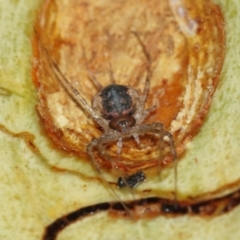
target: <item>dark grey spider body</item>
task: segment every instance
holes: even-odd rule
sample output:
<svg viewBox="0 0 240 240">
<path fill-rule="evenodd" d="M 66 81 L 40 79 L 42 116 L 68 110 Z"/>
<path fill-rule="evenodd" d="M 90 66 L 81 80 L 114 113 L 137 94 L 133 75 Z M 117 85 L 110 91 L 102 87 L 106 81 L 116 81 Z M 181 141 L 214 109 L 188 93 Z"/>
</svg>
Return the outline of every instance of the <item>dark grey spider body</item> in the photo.
<svg viewBox="0 0 240 240">
<path fill-rule="evenodd" d="M 160 145 L 164 141 L 163 138 L 168 137 L 174 162 L 177 157 L 177 155 L 175 150 L 174 141 L 171 133 L 165 130 L 162 123 L 158 122 L 150 124 L 143 124 L 144 120 L 156 109 L 156 105 L 145 110 L 145 104 L 149 90 L 150 84 L 150 77 L 151 73 L 150 68 L 150 58 L 143 44 L 138 35 L 134 33 L 140 44 L 147 59 L 148 67 L 147 75 L 142 95 L 134 87 L 115 84 L 112 72 L 111 72 L 111 78 L 113 83 L 103 88 L 94 75 L 90 71 L 89 73 L 95 85 L 99 87 L 99 91 L 93 98 L 91 107 L 88 104 L 82 96 L 70 83 L 66 78 L 57 65 L 52 59 L 45 48 L 44 49 L 47 55 L 55 76 L 63 86 L 68 93 L 91 118 L 103 129 L 104 133 L 100 136 L 89 143 L 86 150 L 91 161 L 100 175 L 101 173 L 92 150 L 97 149 L 98 153 L 103 159 L 111 161 L 113 167 L 114 166 L 114 162 L 110 156 L 106 152 L 105 145 L 115 141 L 117 144 L 117 153 L 120 154 L 122 149 L 122 140 L 130 137 L 134 138 L 137 144 L 140 144 L 139 137 L 140 135 L 149 134 L 158 134 Z M 176 164 L 175 166 L 175 177 L 176 175 Z M 175 180 L 175 190 L 176 188 L 176 178 Z"/>
<path fill-rule="evenodd" d="M 100 95 L 102 98 L 102 113 L 103 117 L 110 120 L 109 125 L 110 128 L 116 130 L 120 132 L 123 132 L 135 125 L 136 122 L 134 117 L 132 116 L 135 111 L 136 111 L 135 106 L 135 105 L 131 96 L 128 92 L 128 87 L 122 85 L 112 84 L 103 89 L 100 93 Z"/>
<path fill-rule="evenodd" d="M 101 91 L 100 95 L 102 98 L 102 107 L 103 113 L 105 116 L 105 118 L 113 119 L 121 115 L 132 114 L 133 114 L 134 111 L 133 102 L 132 98 L 128 92 L 128 87 L 122 85 L 112 84 L 106 87 Z"/>
</svg>

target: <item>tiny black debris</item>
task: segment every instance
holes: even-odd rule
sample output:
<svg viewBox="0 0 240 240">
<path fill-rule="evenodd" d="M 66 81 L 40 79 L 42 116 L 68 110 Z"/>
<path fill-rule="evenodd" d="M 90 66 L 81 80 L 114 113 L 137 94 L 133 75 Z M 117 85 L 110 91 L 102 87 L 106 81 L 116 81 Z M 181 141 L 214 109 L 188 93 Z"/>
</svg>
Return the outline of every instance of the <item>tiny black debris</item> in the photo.
<svg viewBox="0 0 240 240">
<path fill-rule="evenodd" d="M 127 186 L 131 188 L 135 188 L 136 187 L 142 182 L 146 180 L 146 176 L 145 175 L 142 171 L 139 171 L 134 174 L 129 176 L 122 177 L 119 177 L 118 180 L 117 184 L 119 188 L 127 187 Z"/>
</svg>

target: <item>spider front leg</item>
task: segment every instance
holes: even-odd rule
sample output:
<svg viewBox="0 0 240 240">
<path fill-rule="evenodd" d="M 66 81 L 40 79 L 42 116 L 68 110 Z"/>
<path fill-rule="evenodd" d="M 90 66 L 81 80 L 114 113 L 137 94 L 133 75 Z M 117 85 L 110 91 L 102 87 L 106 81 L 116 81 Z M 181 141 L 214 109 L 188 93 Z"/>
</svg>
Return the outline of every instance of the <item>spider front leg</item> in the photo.
<svg viewBox="0 0 240 240">
<path fill-rule="evenodd" d="M 95 112 L 94 110 L 87 102 L 83 97 L 81 93 L 76 90 L 65 76 L 57 64 L 52 58 L 48 51 L 43 45 L 40 39 L 36 30 L 37 29 L 34 29 L 35 33 L 36 34 L 38 38 L 40 43 L 40 47 L 42 48 L 49 65 L 51 68 L 54 75 L 56 79 L 62 86 L 75 102 L 80 106 L 82 110 L 88 114 L 93 120 L 101 126 L 104 131 L 108 130 L 108 122 L 104 119 L 102 119 L 100 115 Z M 102 87 L 100 84 L 99 82 L 100 87 Z"/>
<path fill-rule="evenodd" d="M 148 116 L 150 112 L 154 111 L 156 107 L 151 107 L 148 112 L 145 109 L 145 104 L 149 93 L 150 85 L 150 81 L 152 73 L 151 68 L 151 59 L 150 55 L 147 50 L 146 47 L 136 31 L 132 31 L 141 47 L 144 55 L 146 59 L 147 65 L 147 74 L 144 86 L 143 92 L 139 100 L 138 106 L 136 111 L 135 116 L 137 123 L 138 124 L 142 123 L 147 116 Z"/>
<path fill-rule="evenodd" d="M 112 131 L 109 132 L 104 134 L 100 137 L 96 139 L 93 139 L 89 145 L 87 147 L 87 153 L 89 157 L 97 172 L 101 178 L 103 182 L 109 186 L 107 181 L 102 174 L 98 165 L 95 159 L 93 152 L 93 148 L 97 148 L 97 149 L 99 153 L 102 157 L 107 157 L 108 160 L 111 160 L 111 157 L 107 154 L 105 149 L 104 147 L 104 143 L 107 143 L 118 139 L 118 135 L 115 131 L 114 137 L 111 133 Z M 126 203 L 122 202 L 120 198 L 113 188 L 110 185 L 110 189 L 112 193 L 121 204 L 127 213 L 131 216 L 133 216 L 132 215 L 128 208 L 125 204 Z"/>
<path fill-rule="evenodd" d="M 122 146 L 122 137 L 121 133 L 120 133 L 116 131 L 112 131 L 104 134 L 100 137 L 98 138 L 98 142 L 96 147 L 97 147 L 99 155 L 104 159 L 110 162 L 111 162 L 112 168 L 116 167 L 115 166 L 115 164 L 112 158 L 107 152 L 105 146 L 107 144 L 111 142 L 117 142 L 117 155 L 119 155 L 121 154 Z"/>
<path fill-rule="evenodd" d="M 117 145 L 118 149 L 117 153 L 119 154 L 121 153 L 122 143 L 122 139 L 119 132 L 113 131 L 108 131 L 98 138 L 97 139 L 93 139 L 91 143 L 87 146 L 87 153 L 93 165 L 96 169 L 99 174 L 100 172 L 99 167 L 96 161 L 93 153 L 93 149 L 96 148 L 98 152 L 98 153 L 102 158 L 111 162 L 112 164 L 112 166 L 114 166 L 114 162 L 113 162 L 111 157 L 107 152 L 105 148 L 105 144 L 112 142 L 117 141 Z"/>
<path fill-rule="evenodd" d="M 140 124 L 153 112 L 156 111 L 157 107 L 158 106 L 154 105 L 149 108 L 144 110 L 137 120 L 137 123 Z"/>
<path fill-rule="evenodd" d="M 93 139 L 88 145 L 86 150 L 89 158 L 92 163 L 93 166 L 97 172 L 103 179 L 102 174 L 100 170 L 100 167 L 96 160 L 93 151 L 95 147 L 97 149 L 100 156 L 104 159 L 111 160 L 111 158 L 107 153 L 103 144 L 100 144 L 101 142 L 102 137 L 106 136 L 108 134 L 103 134 L 101 137 Z"/>
</svg>

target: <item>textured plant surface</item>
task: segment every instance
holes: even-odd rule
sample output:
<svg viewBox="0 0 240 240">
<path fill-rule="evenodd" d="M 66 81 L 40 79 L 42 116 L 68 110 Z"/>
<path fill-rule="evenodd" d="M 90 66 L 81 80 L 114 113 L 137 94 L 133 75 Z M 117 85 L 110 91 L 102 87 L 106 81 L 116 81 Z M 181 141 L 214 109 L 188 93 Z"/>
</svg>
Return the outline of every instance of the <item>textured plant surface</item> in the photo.
<svg viewBox="0 0 240 240">
<path fill-rule="evenodd" d="M 56 218 L 82 206 L 86 206 L 100 202 L 115 200 L 107 188 L 92 177 L 96 175 L 88 161 L 81 161 L 74 155 L 70 155 L 56 147 L 46 134 L 36 110 L 37 99 L 37 92 L 33 84 L 31 74 L 31 58 L 32 54 L 31 41 L 35 19 L 37 12 L 40 8 L 41 1 L 22 0 L 18 1 L 8 1 L 0 0 L 0 31 L 1 35 L 0 48 L 0 141 L 1 180 L 0 187 L 1 206 L 0 239 L 41 239 L 45 227 Z M 240 52 L 239 39 L 239 19 L 240 5 L 238 1 L 216 1 L 223 9 L 226 26 L 226 55 L 219 84 L 213 98 L 211 107 L 200 131 L 188 145 L 187 150 L 178 167 L 179 176 L 178 181 L 178 189 L 182 198 L 204 196 L 209 193 L 209 197 L 215 194 L 222 194 L 238 188 L 240 161 L 238 161 L 240 136 L 236 131 L 240 128 L 239 95 L 240 97 L 238 58 Z M 153 219 L 134 221 L 118 218 L 112 218 L 103 213 L 79 222 L 66 229 L 58 239 L 79 239 L 81 235 L 85 239 L 156 239 L 157 235 L 164 239 L 238 239 L 240 234 L 238 226 L 240 209 L 237 208 L 230 213 L 207 220 L 203 218 L 186 216 L 171 219 L 163 217 Z M 173 171 L 167 170 L 162 173 L 163 181 L 159 182 L 154 181 L 155 193 L 160 195 L 169 192 L 172 186 Z M 131 194 L 124 192 L 121 197 L 126 198 L 132 198 Z M 93 223 L 95 231 L 92 230 Z"/>
</svg>

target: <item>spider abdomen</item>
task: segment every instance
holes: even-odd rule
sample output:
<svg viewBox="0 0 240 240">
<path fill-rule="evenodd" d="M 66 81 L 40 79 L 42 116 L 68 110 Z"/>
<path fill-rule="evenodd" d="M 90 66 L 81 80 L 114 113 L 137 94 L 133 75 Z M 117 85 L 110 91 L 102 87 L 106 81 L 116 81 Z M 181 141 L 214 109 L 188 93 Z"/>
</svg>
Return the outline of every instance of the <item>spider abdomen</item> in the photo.
<svg viewBox="0 0 240 240">
<path fill-rule="evenodd" d="M 103 89 L 100 95 L 102 98 L 102 110 L 103 114 L 106 119 L 110 119 L 121 116 L 122 115 L 130 115 L 134 113 L 135 109 L 132 97 L 130 95 L 128 92 L 128 87 L 123 85 L 111 84 Z"/>
</svg>

